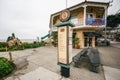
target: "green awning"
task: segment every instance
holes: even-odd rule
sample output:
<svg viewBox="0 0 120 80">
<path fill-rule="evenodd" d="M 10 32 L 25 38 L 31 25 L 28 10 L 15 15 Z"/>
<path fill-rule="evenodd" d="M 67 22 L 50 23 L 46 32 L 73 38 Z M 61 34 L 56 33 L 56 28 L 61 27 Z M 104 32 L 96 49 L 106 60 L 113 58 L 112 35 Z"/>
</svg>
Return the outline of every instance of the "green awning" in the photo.
<svg viewBox="0 0 120 80">
<path fill-rule="evenodd" d="M 84 36 L 91 37 L 102 37 L 102 35 L 98 33 L 94 32 L 84 32 Z"/>
<path fill-rule="evenodd" d="M 46 37 L 50 37 L 50 34 L 48 34 L 42 37 L 41 38 L 41 39 L 45 39 Z"/>
</svg>

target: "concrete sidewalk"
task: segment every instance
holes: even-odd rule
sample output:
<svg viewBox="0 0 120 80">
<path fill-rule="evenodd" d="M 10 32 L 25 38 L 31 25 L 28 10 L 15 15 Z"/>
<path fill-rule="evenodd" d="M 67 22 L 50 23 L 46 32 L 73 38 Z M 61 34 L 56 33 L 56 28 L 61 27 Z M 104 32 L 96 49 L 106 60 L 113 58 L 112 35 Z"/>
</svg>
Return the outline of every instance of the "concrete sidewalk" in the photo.
<svg viewBox="0 0 120 80">
<path fill-rule="evenodd" d="M 22 57 L 26 57 L 29 63 L 29 65 L 19 70 L 18 70 L 8 77 L 10 78 L 5 80 L 14 80 L 18 78 L 17 76 L 19 76 L 19 80 L 21 79 L 22 80 L 26 80 L 26 79 L 22 77 L 25 76 L 31 75 L 31 77 L 33 76 L 37 76 L 35 77 L 37 78 L 33 79 L 29 77 L 31 80 L 35 80 L 35 79 L 39 80 L 38 78 L 42 79 L 42 74 L 43 76 L 43 77 L 48 78 L 46 79 L 43 80 L 49 80 L 47 79 L 49 78 L 45 76 L 49 75 L 46 73 L 50 73 L 51 77 L 50 76 L 50 80 L 53 75 L 58 77 L 54 79 L 58 79 L 57 78 L 60 80 L 61 79 L 60 72 L 60 66 L 57 65 L 57 48 L 53 47 L 41 47 L 39 48 L 31 49 L 19 51 L 16 51 L 12 52 L 13 58 L 14 59 L 16 59 Z M 105 80 L 105 76 L 107 76 L 107 74 L 108 72 L 109 74 L 109 70 L 105 67 L 105 68 L 103 72 L 103 68 L 99 73 L 95 73 L 88 70 L 88 68 L 80 67 L 82 68 L 77 68 L 71 65 L 70 72 L 70 79 L 73 80 Z M 112 67 L 120 69 L 119 65 L 120 59 L 119 61 L 120 56 L 119 51 L 120 53 L 120 49 L 115 48 L 111 47 L 98 47 L 103 63 L 104 66 L 106 66 Z M 73 49 L 73 56 L 77 54 L 77 53 L 81 51 L 81 49 Z M 0 56 L 8 57 L 8 52 L 0 52 Z M 104 77 L 104 71 L 107 71 L 105 73 L 105 75 Z M 114 73 L 112 70 L 110 73 Z M 63 80 L 66 80 L 66 78 L 64 79 L 63 77 Z M 112 76 L 110 75 L 108 75 L 108 76 Z M 107 77 L 106 80 L 108 80 Z M 118 74 L 119 76 L 119 73 Z M 43 75 L 44 74 L 46 75 Z"/>
<path fill-rule="evenodd" d="M 5 80 L 75 80 L 73 79 L 65 78 L 58 74 L 49 70 L 42 67 L 40 67 L 32 71 L 21 76 L 17 76 L 16 79 L 11 78 L 13 77 L 9 77 Z M 119 78 L 120 74 L 120 69 L 118 69 L 106 66 L 103 66 L 104 72 L 104 74 L 105 80 L 120 80 L 120 76 Z M 88 74 L 81 75 L 84 73 L 80 73 L 80 74 L 76 76 L 82 76 L 82 77 L 77 79 L 81 80 L 79 79 L 83 80 L 87 77 L 88 77 Z M 93 78 L 89 78 L 89 80 L 99 80 L 99 77 L 95 78 L 94 79 L 95 76 L 95 74 Z M 87 76 L 83 76 L 86 75 L 87 75 Z"/>
<path fill-rule="evenodd" d="M 105 78 L 107 80 L 120 80 L 120 69 L 118 69 L 106 66 L 103 66 Z"/>
<path fill-rule="evenodd" d="M 16 79 L 14 80 L 71 80 L 68 78 L 64 78 L 57 74 L 49 70 L 42 67 L 39 67 L 39 68 L 24 75 L 19 77 Z"/>
<path fill-rule="evenodd" d="M 112 41 L 110 41 L 112 47 L 119 48 L 120 48 L 120 42 Z"/>
</svg>

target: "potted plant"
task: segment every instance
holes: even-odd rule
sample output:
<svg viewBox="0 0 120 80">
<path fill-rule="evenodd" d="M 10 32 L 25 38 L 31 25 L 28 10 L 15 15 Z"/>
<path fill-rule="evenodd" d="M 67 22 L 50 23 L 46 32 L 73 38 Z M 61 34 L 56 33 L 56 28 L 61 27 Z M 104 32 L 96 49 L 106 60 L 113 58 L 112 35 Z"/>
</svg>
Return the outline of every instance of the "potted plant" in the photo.
<svg viewBox="0 0 120 80">
<path fill-rule="evenodd" d="M 76 42 L 76 38 L 73 38 L 72 40 L 73 46 L 73 48 L 75 48 Z"/>
<path fill-rule="evenodd" d="M 74 38 L 75 48 L 80 49 L 79 40 L 79 38 Z"/>
<path fill-rule="evenodd" d="M 79 38 L 76 38 L 75 45 L 76 45 L 76 49 L 80 49 L 79 40 Z"/>
</svg>

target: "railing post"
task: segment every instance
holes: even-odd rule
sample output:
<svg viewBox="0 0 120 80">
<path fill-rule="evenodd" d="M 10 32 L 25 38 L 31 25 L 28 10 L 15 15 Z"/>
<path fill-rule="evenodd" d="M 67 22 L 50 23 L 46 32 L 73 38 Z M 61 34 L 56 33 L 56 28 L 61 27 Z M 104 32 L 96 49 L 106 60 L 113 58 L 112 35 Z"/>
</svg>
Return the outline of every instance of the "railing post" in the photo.
<svg viewBox="0 0 120 80">
<path fill-rule="evenodd" d="M 86 9 L 87 5 L 82 6 L 84 7 L 84 19 L 83 24 L 85 28 L 86 25 Z"/>
<path fill-rule="evenodd" d="M 107 12 L 107 7 L 104 7 L 105 11 L 104 15 L 105 13 L 105 41 L 107 38 L 106 32 L 107 24 L 107 14 L 108 10 Z"/>
</svg>

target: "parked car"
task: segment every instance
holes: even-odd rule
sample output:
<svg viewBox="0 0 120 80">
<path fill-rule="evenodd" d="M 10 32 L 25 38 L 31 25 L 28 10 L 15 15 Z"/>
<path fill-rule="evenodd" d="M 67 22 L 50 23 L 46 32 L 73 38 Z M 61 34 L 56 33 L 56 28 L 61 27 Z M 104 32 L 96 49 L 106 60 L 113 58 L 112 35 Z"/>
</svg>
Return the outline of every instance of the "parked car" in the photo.
<svg viewBox="0 0 120 80">
<path fill-rule="evenodd" d="M 103 37 L 99 38 L 97 40 L 97 46 L 110 46 L 110 41 L 106 39 Z"/>
</svg>

